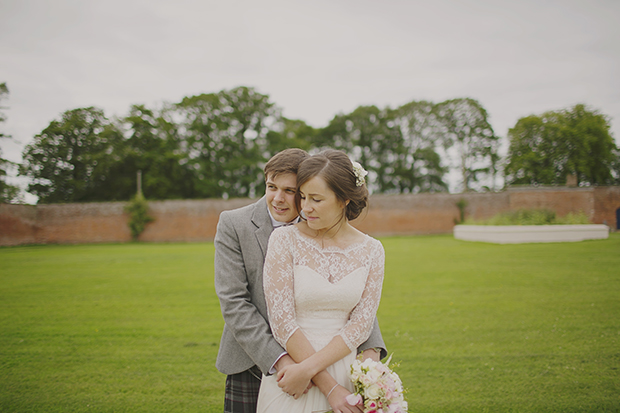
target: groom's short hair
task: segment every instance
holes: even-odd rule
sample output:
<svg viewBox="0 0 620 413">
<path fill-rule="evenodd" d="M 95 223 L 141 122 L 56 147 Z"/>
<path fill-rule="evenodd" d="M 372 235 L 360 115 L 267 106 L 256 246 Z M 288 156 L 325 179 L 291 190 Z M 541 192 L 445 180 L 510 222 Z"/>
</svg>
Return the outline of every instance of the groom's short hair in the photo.
<svg viewBox="0 0 620 413">
<path fill-rule="evenodd" d="M 303 160 L 309 157 L 309 154 L 304 150 L 297 148 L 290 148 L 282 151 L 273 156 L 267 163 L 264 168 L 265 180 L 269 177 L 273 178 L 279 175 L 289 173 L 297 175 L 299 166 Z"/>
</svg>

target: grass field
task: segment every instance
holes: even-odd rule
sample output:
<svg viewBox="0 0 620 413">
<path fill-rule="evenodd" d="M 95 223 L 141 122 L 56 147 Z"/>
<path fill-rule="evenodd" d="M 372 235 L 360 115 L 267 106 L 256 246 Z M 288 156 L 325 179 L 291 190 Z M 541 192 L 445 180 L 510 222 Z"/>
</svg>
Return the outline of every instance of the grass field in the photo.
<svg viewBox="0 0 620 413">
<path fill-rule="evenodd" d="M 620 234 L 613 234 L 609 240 L 559 244 L 496 245 L 458 241 L 449 236 L 382 238 L 387 254 L 385 282 L 379 318 L 384 338 L 407 388 L 410 412 L 620 412 Z M 213 286 L 213 244 L 145 244 L 17 247 L 0 249 L 0 412 L 222 412 L 224 377 L 213 368 L 223 324 Z"/>
</svg>

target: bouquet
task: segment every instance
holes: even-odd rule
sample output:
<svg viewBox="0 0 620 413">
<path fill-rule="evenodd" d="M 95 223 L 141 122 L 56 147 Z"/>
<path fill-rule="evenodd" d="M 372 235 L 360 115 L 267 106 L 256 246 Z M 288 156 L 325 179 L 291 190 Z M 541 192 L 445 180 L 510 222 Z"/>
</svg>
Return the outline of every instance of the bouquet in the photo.
<svg viewBox="0 0 620 413">
<path fill-rule="evenodd" d="M 363 409 L 364 413 L 402 413 L 407 412 L 408 406 L 407 402 L 403 399 L 403 388 L 402 383 L 398 375 L 388 367 L 391 357 L 390 357 L 385 364 L 368 359 L 364 361 L 355 360 L 351 367 L 351 371 L 350 378 L 354 386 L 355 391 L 351 395 L 347 396 L 347 402 L 351 405 L 356 405 L 363 403 Z"/>
</svg>

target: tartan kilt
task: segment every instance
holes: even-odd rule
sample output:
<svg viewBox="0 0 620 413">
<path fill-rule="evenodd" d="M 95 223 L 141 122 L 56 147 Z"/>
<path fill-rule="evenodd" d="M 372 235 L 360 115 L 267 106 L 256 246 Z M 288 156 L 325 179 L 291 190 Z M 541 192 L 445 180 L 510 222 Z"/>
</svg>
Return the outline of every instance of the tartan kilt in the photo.
<svg viewBox="0 0 620 413">
<path fill-rule="evenodd" d="M 243 372 L 236 374 L 227 376 L 225 390 L 225 394 L 224 413 L 255 413 L 257 408 L 257 401 L 261 382 L 262 374 L 260 370 L 257 366 L 253 367 Z"/>
</svg>

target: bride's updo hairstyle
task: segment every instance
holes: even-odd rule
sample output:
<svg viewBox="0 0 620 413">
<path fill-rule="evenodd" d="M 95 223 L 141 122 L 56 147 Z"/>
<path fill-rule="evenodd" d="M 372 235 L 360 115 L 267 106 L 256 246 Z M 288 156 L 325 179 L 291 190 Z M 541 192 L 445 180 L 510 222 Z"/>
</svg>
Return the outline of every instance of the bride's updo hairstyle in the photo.
<svg viewBox="0 0 620 413">
<path fill-rule="evenodd" d="M 368 192 L 365 182 L 358 186 L 358 178 L 354 171 L 352 162 L 344 152 L 338 150 L 328 149 L 306 159 L 300 164 L 297 175 L 297 190 L 296 201 L 298 210 L 301 211 L 301 199 L 299 193 L 299 188 L 305 183 L 317 176 L 321 177 L 335 194 L 338 200 L 345 204 L 344 215 L 348 220 L 354 220 L 359 216 L 368 203 Z"/>
</svg>

